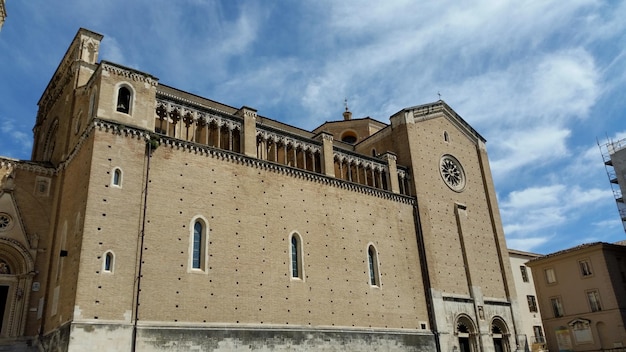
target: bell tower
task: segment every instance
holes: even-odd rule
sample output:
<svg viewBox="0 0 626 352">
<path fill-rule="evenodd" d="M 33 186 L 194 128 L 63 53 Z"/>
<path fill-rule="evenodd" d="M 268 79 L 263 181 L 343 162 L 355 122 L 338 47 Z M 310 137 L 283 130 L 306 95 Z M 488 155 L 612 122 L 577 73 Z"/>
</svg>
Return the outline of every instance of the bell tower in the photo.
<svg viewBox="0 0 626 352">
<path fill-rule="evenodd" d="M 98 52 L 102 35 L 81 28 L 77 33 L 38 103 L 39 108 L 35 127 L 33 131 L 35 139 L 31 158 L 36 161 L 48 161 L 55 165 L 64 160 L 71 146 L 69 144 L 70 135 L 74 135 L 75 126 L 81 112 L 77 107 L 85 98 L 85 86 L 97 68 Z"/>
</svg>

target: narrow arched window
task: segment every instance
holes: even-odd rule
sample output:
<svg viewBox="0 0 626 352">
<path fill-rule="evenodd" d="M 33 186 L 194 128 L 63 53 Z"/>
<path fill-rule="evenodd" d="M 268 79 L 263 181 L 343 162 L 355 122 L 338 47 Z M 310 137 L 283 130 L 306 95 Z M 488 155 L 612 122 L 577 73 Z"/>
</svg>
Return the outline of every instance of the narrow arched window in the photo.
<svg viewBox="0 0 626 352">
<path fill-rule="evenodd" d="M 112 181 L 112 185 L 116 186 L 121 187 L 122 177 L 122 173 L 120 169 L 116 168 L 113 173 Z"/>
<path fill-rule="evenodd" d="M 119 112 L 129 114 L 130 112 L 131 96 L 131 92 L 129 88 L 123 86 L 119 88 L 116 109 Z"/>
<path fill-rule="evenodd" d="M 107 252 L 105 255 L 104 260 L 104 268 L 103 268 L 105 272 L 112 272 L 113 270 L 113 266 L 114 260 L 113 255 L 111 252 Z"/>
<path fill-rule="evenodd" d="M 443 135 L 444 139 L 445 142 L 449 142 L 449 135 L 447 131 L 444 131 Z"/>
<path fill-rule="evenodd" d="M 374 248 L 371 244 L 368 249 L 368 263 L 370 280 L 370 285 L 375 286 L 380 286 L 379 284 L 378 271 L 378 263 L 377 256 L 375 248 Z"/>
<path fill-rule="evenodd" d="M 304 279 L 303 270 L 303 266 L 302 245 L 301 238 L 297 233 L 293 233 L 290 240 L 290 245 L 291 253 L 290 257 L 291 261 L 290 260 L 291 278 Z"/>
<path fill-rule="evenodd" d="M 203 245 L 203 226 L 200 221 L 196 221 L 194 225 L 193 239 L 192 254 L 192 268 L 197 269 L 202 269 Z"/>
<path fill-rule="evenodd" d="M 97 91 L 94 90 L 91 95 L 90 97 L 89 106 L 88 118 L 92 118 L 95 117 L 95 107 L 96 95 Z"/>
<path fill-rule="evenodd" d="M 292 236 L 291 243 L 291 263 L 292 277 L 297 278 L 299 277 L 299 263 L 298 256 L 299 258 L 298 251 L 298 241 L 296 236 Z"/>
</svg>

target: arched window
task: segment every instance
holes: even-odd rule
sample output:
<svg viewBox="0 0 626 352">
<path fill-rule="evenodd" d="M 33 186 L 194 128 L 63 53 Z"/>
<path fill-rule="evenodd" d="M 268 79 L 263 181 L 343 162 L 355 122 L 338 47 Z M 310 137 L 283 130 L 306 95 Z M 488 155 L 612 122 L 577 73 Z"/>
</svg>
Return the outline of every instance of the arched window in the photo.
<svg viewBox="0 0 626 352">
<path fill-rule="evenodd" d="M 55 119 L 50 126 L 50 128 L 47 133 L 43 151 L 44 155 L 44 160 L 49 161 L 52 156 L 55 149 L 58 127 L 58 118 Z"/>
<path fill-rule="evenodd" d="M 297 233 L 293 233 L 291 237 L 290 244 L 291 256 L 290 254 L 291 263 L 290 261 L 291 276 L 292 278 L 303 279 L 304 277 L 303 273 L 302 252 L 302 245 L 300 237 Z"/>
<path fill-rule="evenodd" d="M 113 172 L 112 179 L 112 185 L 114 186 L 121 187 L 122 177 L 122 173 L 120 169 L 119 168 L 115 168 Z"/>
<path fill-rule="evenodd" d="M 131 91 L 128 87 L 124 86 L 123 86 L 119 88 L 118 93 L 116 108 L 117 111 L 123 113 L 130 114 L 131 102 L 131 98 L 132 96 Z"/>
<path fill-rule="evenodd" d="M 192 268 L 197 269 L 202 269 L 203 235 L 203 226 L 200 221 L 196 221 L 194 225 L 193 239 L 192 262 Z"/>
<path fill-rule="evenodd" d="M 443 135 L 444 139 L 445 142 L 449 142 L 449 135 L 447 131 L 444 131 Z"/>
<path fill-rule="evenodd" d="M 106 272 L 113 272 L 114 258 L 113 254 L 111 252 L 107 252 L 104 257 L 104 262 L 103 271 Z"/>
<path fill-rule="evenodd" d="M 188 272 L 193 273 L 207 273 L 208 252 L 207 248 L 209 236 L 209 228 L 207 220 L 202 215 L 193 217 L 189 225 L 190 232 L 189 243 L 189 252 Z"/>
<path fill-rule="evenodd" d="M 346 143 L 353 144 L 357 142 L 357 134 L 353 131 L 346 131 L 342 133 L 341 137 L 341 141 Z"/>
<path fill-rule="evenodd" d="M 91 94 L 89 103 L 89 107 L 88 118 L 94 118 L 95 116 L 95 110 L 96 96 L 97 92 L 95 89 Z"/>
<path fill-rule="evenodd" d="M 369 275 L 369 279 L 370 285 L 375 286 L 380 286 L 379 278 L 378 265 L 378 260 L 376 251 L 373 245 L 368 246 L 368 261 Z"/>
</svg>

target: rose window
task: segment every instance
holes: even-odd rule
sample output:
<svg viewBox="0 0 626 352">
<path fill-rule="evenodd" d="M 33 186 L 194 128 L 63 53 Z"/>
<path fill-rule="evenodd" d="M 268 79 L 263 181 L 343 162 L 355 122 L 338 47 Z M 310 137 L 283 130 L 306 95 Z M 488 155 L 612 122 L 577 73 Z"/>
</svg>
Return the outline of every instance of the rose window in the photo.
<svg viewBox="0 0 626 352">
<path fill-rule="evenodd" d="M 0 214 L 0 231 L 8 229 L 8 228 L 11 223 L 11 219 L 8 214 Z"/>
<path fill-rule="evenodd" d="M 441 158 L 440 165 L 440 170 L 441 176 L 445 183 L 453 190 L 458 192 L 462 191 L 465 186 L 465 175 L 463 169 L 458 161 L 453 157 L 449 155 L 445 155 Z"/>
</svg>

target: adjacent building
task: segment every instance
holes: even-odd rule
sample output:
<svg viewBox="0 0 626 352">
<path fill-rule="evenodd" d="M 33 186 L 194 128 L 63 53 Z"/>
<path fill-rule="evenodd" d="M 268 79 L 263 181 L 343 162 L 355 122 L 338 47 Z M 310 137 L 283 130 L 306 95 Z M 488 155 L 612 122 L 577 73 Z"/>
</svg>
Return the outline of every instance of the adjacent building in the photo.
<svg viewBox="0 0 626 352">
<path fill-rule="evenodd" d="M 496 199 L 484 138 L 442 100 L 399 110 L 385 123 L 369 118 L 352 118 L 350 111 L 310 132 L 263 116 L 250 106 L 233 107 L 162 84 L 155 76 L 97 58 L 102 35 L 81 28 L 76 35 L 40 99 L 31 161 L 0 158 L 0 302 L 3 308 L 0 335 L 6 338 L 30 337 L 50 351 L 224 351 L 257 349 L 290 351 L 319 350 L 374 351 L 524 351 L 526 340 L 518 318 L 518 301 Z"/>
<path fill-rule="evenodd" d="M 626 347 L 626 245 L 597 242 L 582 245 L 531 260 L 527 265 L 531 267 L 534 276 L 548 349 L 552 351 L 592 351 Z"/>
<path fill-rule="evenodd" d="M 533 253 L 511 249 L 509 249 L 509 255 L 517 296 L 520 300 L 520 319 L 522 324 L 520 329 L 527 338 L 527 345 L 531 351 L 540 351 L 546 349 L 545 339 L 542 322 L 541 313 L 535 288 L 535 281 L 531 269 L 525 264 L 530 260 L 541 257 L 540 254 Z M 524 297 L 527 304 L 523 304 Z"/>
</svg>

